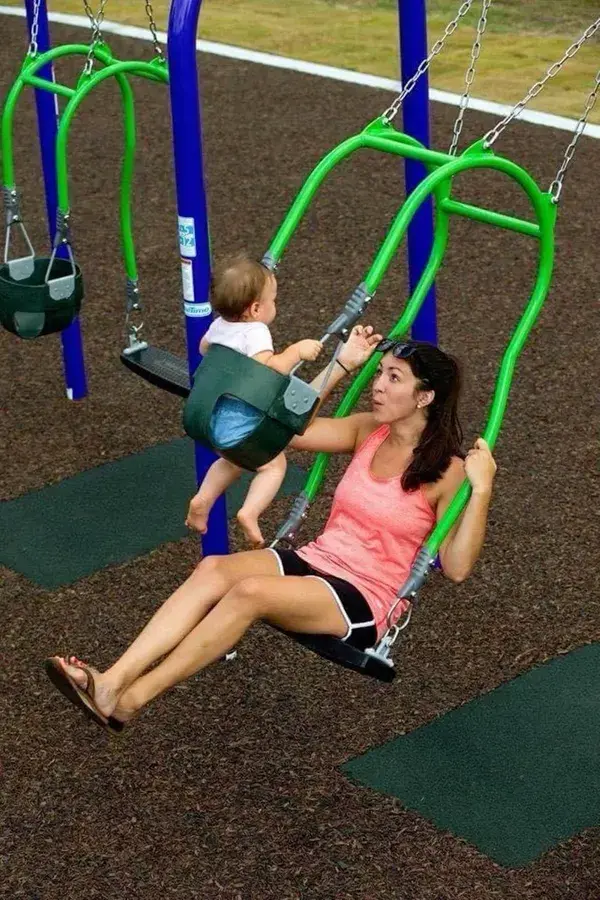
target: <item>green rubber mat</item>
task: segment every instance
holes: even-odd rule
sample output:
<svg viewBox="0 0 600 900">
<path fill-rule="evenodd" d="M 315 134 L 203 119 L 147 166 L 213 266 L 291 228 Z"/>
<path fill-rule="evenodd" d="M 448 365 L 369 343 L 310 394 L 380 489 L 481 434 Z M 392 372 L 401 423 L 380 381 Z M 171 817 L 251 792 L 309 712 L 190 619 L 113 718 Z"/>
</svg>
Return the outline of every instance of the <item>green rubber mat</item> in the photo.
<svg viewBox="0 0 600 900">
<path fill-rule="evenodd" d="M 441 829 L 447 830 L 472 844 L 501 865 L 514 867 L 527 864 L 544 852 L 586 828 L 600 825 L 600 644 L 595 643 L 555 659 L 412 732 L 387 743 L 345 764 L 343 770 L 352 780 L 398 798 L 403 806 L 420 813 Z"/>
<path fill-rule="evenodd" d="M 162 543 L 177 540 L 189 533 L 184 523 L 188 502 L 195 489 L 194 446 L 187 438 L 181 438 L 89 470 L 51 486 L 4 503 L 0 507 L 0 564 L 20 573 L 41 586 L 50 589 L 73 582 L 107 566 L 117 564 L 149 552 Z M 243 501 L 250 477 L 246 473 L 227 494 L 227 510 L 230 517 L 236 513 Z M 289 465 L 282 493 L 300 492 L 306 476 L 298 467 Z"/>
</svg>

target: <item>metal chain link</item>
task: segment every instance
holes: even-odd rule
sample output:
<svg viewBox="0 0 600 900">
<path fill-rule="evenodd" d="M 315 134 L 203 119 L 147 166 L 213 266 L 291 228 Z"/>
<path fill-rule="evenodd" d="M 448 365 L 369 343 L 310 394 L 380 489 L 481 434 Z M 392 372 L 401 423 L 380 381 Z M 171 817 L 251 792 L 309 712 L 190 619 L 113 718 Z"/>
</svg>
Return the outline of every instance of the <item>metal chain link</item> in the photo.
<svg viewBox="0 0 600 900">
<path fill-rule="evenodd" d="M 463 128 L 465 112 L 469 104 L 471 89 L 475 76 L 477 62 L 481 53 L 481 42 L 487 26 L 487 15 L 493 0 L 483 0 L 481 13 L 477 27 L 476 37 L 471 50 L 471 60 L 465 76 L 465 90 L 460 100 L 458 113 L 453 128 L 453 135 L 449 151 L 450 156 L 456 154 L 461 133 Z"/>
<path fill-rule="evenodd" d="M 154 17 L 153 9 L 150 0 L 145 0 L 145 10 L 149 23 L 149 27 L 151 32 L 154 49 L 157 56 L 162 60 L 164 60 L 164 55 L 163 50 L 158 40 L 156 23 Z"/>
<path fill-rule="evenodd" d="M 590 93 L 587 100 L 584 111 L 577 124 L 575 130 L 574 135 L 565 152 L 564 158 L 555 178 L 550 186 L 549 191 L 554 203 L 558 203 L 562 190 L 566 173 L 574 154 L 577 143 L 583 132 L 589 116 L 593 109 L 600 89 L 600 69 L 596 75 L 594 87 Z"/>
<path fill-rule="evenodd" d="M 473 4 L 474 0 L 465 0 L 460 7 L 455 17 L 447 26 L 441 38 L 436 41 L 429 54 L 419 65 L 415 73 L 406 83 L 403 87 L 401 92 L 389 107 L 383 112 L 383 119 L 387 122 L 391 122 L 397 114 L 405 98 L 414 88 L 417 82 L 424 73 L 428 70 L 433 59 L 443 48 L 447 40 L 454 32 L 457 28 L 460 21 L 468 12 Z"/>
<path fill-rule="evenodd" d="M 510 122 L 521 113 L 525 106 L 541 92 L 548 81 L 558 73 L 569 59 L 573 57 L 584 43 L 600 29 L 600 17 L 595 22 L 586 29 L 577 41 L 570 46 L 559 61 L 555 62 L 547 71 L 546 75 L 532 86 L 523 99 L 516 104 L 509 114 L 484 136 L 484 146 L 490 148 Z"/>
<path fill-rule="evenodd" d="M 93 69 L 94 53 L 96 45 L 102 41 L 102 37 L 101 26 L 104 19 L 104 12 L 106 4 L 109 0 L 101 0 L 98 12 L 94 14 L 89 4 L 89 0 L 83 0 L 85 11 L 90 21 L 92 29 L 92 37 L 83 71 L 83 75 L 91 75 Z"/>
<path fill-rule="evenodd" d="M 31 31 L 29 48 L 28 49 L 28 56 L 35 57 L 38 52 L 38 45 L 37 41 L 39 29 L 39 20 L 41 0 L 35 0 L 34 5 Z"/>
</svg>

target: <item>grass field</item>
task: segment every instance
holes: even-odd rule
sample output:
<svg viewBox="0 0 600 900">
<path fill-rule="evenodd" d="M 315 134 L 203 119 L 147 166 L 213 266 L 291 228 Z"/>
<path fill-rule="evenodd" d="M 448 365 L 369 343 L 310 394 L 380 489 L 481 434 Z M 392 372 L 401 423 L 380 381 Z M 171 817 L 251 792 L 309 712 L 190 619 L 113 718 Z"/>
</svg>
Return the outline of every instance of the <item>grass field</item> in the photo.
<svg viewBox="0 0 600 900">
<path fill-rule="evenodd" d="M 301 0 L 293 5 L 281 0 L 204 0 L 200 22 L 200 37 L 389 77 L 398 75 L 396 0 Z M 507 103 L 516 102 L 563 52 L 572 40 L 600 14 L 597 0 L 495 0 L 490 11 L 488 28 L 473 91 L 476 96 Z M 596 35 L 533 103 L 532 108 L 578 117 L 600 66 L 600 42 Z M 478 1 L 432 68 L 431 85 L 441 89 L 461 91 L 478 15 Z M 440 35 L 457 10 L 457 0 L 429 0 L 429 44 Z M 106 17 L 141 26 L 145 21 L 144 0 L 115 0 L 106 7 Z M 55 0 L 51 8 L 70 13 L 83 13 L 82 0 Z M 153 4 L 158 27 L 165 28 L 169 3 L 165 0 L 155 0 Z M 599 102 L 589 121 L 600 122 Z"/>
</svg>

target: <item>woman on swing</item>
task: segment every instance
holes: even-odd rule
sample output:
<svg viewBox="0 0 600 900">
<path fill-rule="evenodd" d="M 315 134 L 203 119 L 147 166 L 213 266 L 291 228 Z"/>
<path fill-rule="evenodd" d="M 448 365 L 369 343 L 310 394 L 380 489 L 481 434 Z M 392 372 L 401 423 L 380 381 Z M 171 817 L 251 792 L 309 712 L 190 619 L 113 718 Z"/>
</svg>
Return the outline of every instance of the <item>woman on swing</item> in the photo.
<svg viewBox="0 0 600 900">
<path fill-rule="evenodd" d="M 465 457 L 461 450 L 462 434 L 457 414 L 461 378 L 455 360 L 431 344 L 384 340 L 369 326 L 354 327 L 324 392 L 328 394 L 344 376 L 363 365 L 376 348 L 384 352 L 372 385 L 372 410 L 342 418 L 318 418 L 291 445 L 297 449 L 352 454 L 352 460 L 335 492 L 331 513 L 322 535 L 297 551 L 263 549 L 204 558 L 185 582 L 163 604 L 118 661 L 102 673 L 72 656 L 48 658 L 45 669 L 56 687 L 100 725 L 118 731 L 153 699 L 213 662 L 222 658 L 257 620 L 263 620 L 289 631 L 334 635 L 362 649 L 373 646 L 386 630 L 386 616 L 409 572 L 415 556 L 436 521 L 440 519 L 466 474 L 473 491 L 462 515 L 440 548 L 442 572 L 454 582 L 462 582 L 470 573 L 481 552 L 496 466 L 487 444 L 480 438 Z M 409 601 L 396 607 L 396 618 L 406 610 Z M 318 387 L 325 375 L 321 373 L 313 384 Z"/>
</svg>

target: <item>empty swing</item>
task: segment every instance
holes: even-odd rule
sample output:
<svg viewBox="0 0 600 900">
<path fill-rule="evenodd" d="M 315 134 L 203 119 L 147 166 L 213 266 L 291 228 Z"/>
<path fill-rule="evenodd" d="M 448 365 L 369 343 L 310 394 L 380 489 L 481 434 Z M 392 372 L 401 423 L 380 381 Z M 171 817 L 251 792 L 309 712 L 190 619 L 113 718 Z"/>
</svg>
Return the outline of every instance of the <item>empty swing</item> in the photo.
<svg viewBox="0 0 600 900">
<path fill-rule="evenodd" d="M 74 114 L 85 97 L 106 78 L 115 77 L 121 90 L 125 123 L 126 145 L 123 165 L 122 192 L 126 206 L 135 149 L 135 124 L 133 96 L 126 74 L 142 75 L 152 80 L 168 81 L 166 62 L 158 41 L 150 4 L 145 4 L 157 57 L 150 62 L 123 62 L 116 60 L 102 38 L 101 28 L 106 0 L 102 0 L 97 14 L 93 16 L 88 3 L 83 2 L 92 27 L 92 38 L 89 45 L 71 44 L 57 47 L 42 54 L 38 52 L 37 37 L 41 4 L 35 4 L 30 44 L 20 72 L 8 95 L 3 109 L 1 127 L 3 170 L 3 190 L 6 224 L 3 263 L 0 267 L 0 323 L 8 330 L 26 340 L 61 331 L 72 323 L 80 311 L 84 293 L 81 271 L 75 260 L 70 227 L 71 213 L 69 202 L 66 153 L 68 132 Z M 69 99 L 59 118 L 56 142 L 56 155 L 58 202 L 56 230 L 50 257 L 37 257 L 22 218 L 19 191 L 15 182 L 13 126 L 17 102 L 28 85 Z M 75 88 L 39 77 L 39 71 L 56 60 L 67 56 L 86 56 L 85 65 Z M 27 255 L 11 258 L 11 247 L 16 231 L 20 233 L 28 251 Z M 94 61 L 104 66 L 98 73 L 94 71 Z"/>
</svg>

